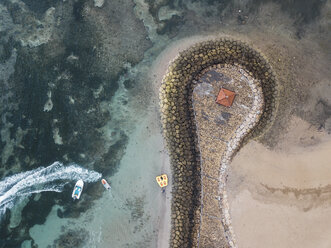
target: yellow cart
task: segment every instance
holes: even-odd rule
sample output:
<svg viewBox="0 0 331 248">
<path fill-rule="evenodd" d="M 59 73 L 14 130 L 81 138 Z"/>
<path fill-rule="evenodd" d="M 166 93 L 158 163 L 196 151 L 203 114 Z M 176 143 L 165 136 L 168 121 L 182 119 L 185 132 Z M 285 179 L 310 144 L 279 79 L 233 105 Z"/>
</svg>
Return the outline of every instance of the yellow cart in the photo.
<svg viewBox="0 0 331 248">
<path fill-rule="evenodd" d="M 166 174 L 162 174 L 162 175 L 156 177 L 156 180 L 159 186 L 162 188 L 166 187 L 168 184 L 168 178 Z"/>
</svg>

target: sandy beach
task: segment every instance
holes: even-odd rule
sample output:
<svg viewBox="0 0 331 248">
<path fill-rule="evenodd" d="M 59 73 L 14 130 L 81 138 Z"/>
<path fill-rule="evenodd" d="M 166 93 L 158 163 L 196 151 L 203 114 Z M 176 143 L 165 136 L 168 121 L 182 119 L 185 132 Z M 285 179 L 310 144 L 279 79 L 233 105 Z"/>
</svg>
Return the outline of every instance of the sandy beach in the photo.
<svg viewBox="0 0 331 248">
<path fill-rule="evenodd" d="M 330 194 L 331 174 L 330 166 L 331 156 L 331 136 L 324 131 L 319 131 L 301 119 L 296 117 L 291 120 L 289 129 L 275 148 L 270 149 L 257 142 L 251 142 L 244 147 L 234 159 L 230 167 L 228 182 L 229 199 L 233 226 L 239 247 L 247 248 L 252 247 L 282 247 L 286 248 L 295 247 L 330 247 L 329 231 L 331 226 L 327 219 L 331 218 Z"/>
</svg>

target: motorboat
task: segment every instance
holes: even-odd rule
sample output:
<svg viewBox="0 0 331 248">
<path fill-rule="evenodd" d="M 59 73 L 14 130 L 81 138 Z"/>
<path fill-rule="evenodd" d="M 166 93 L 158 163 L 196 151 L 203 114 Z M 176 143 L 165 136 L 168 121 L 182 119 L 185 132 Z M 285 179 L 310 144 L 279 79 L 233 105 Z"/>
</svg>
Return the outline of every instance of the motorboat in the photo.
<svg viewBox="0 0 331 248">
<path fill-rule="evenodd" d="M 83 180 L 78 180 L 75 185 L 72 195 L 72 197 L 75 201 L 77 198 L 77 201 L 80 197 L 83 189 L 84 184 Z"/>
<path fill-rule="evenodd" d="M 103 185 L 107 190 L 111 189 L 111 187 L 108 182 L 104 179 L 102 179 L 101 182 Z"/>
</svg>

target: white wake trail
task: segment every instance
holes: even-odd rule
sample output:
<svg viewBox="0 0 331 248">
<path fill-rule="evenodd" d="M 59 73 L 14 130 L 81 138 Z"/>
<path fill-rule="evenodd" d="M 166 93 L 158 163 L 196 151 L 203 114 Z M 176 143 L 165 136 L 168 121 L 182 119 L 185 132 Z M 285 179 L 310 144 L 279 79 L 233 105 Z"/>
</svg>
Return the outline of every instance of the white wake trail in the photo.
<svg viewBox="0 0 331 248">
<path fill-rule="evenodd" d="M 5 213 L 6 209 L 9 209 L 13 207 L 16 201 L 35 193 L 45 192 L 46 191 L 61 192 L 64 186 L 71 181 L 76 181 L 81 179 L 85 182 L 95 182 L 101 178 L 101 174 L 97 172 L 80 167 L 79 165 L 73 164 L 66 166 L 59 162 L 54 162 L 53 164 L 47 167 L 41 167 L 34 170 L 24 172 L 7 177 L 0 181 L 0 218 Z"/>
</svg>

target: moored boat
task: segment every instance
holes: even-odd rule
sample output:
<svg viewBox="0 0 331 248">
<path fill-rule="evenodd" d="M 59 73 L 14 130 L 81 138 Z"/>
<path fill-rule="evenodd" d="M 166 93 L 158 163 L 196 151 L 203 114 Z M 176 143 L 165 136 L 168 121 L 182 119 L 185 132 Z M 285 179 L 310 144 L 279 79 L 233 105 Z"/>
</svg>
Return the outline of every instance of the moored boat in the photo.
<svg viewBox="0 0 331 248">
<path fill-rule="evenodd" d="M 111 189 L 111 187 L 108 182 L 104 179 L 101 180 L 101 181 L 103 185 L 107 190 Z"/>
</svg>

